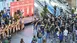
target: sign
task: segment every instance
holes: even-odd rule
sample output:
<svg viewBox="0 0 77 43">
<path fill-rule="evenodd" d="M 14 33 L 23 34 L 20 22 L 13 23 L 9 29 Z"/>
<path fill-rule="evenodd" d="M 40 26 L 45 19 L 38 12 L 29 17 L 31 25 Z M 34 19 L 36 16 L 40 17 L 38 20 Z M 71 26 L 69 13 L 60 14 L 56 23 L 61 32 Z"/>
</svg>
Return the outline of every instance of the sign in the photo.
<svg viewBox="0 0 77 43">
<path fill-rule="evenodd" d="M 34 9 L 34 0 L 25 0 L 27 1 L 23 0 L 21 1 L 11 2 L 10 7 L 10 12 L 12 17 L 13 17 L 15 12 L 18 10 L 19 10 L 24 13 L 21 15 L 24 16 L 24 17 L 27 16 L 32 16 L 34 12 L 33 13 Z"/>
</svg>

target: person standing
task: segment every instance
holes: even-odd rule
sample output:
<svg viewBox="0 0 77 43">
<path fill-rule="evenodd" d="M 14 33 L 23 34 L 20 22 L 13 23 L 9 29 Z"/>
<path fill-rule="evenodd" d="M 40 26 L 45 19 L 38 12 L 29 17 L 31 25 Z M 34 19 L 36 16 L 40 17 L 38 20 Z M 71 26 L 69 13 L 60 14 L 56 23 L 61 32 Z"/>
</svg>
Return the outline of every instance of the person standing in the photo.
<svg viewBox="0 0 77 43">
<path fill-rule="evenodd" d="M 41 30 L 38 32 L 37 33 L 38 41 L 37 39 L 38 43 L 42 43 L 42 34 Z"/>
<path fill-rule="evenodd" d="M 62 32 L 65 30 L 65 25 L 63 23 L 62 26 L 61 25 L 60 29 Z"/>
<path fill-rule="evenodd" d="M 65 42 L 66 42 L 68 35 L 68 30 L 66 28 L 63 33 L 65 38 Z"/>
<path fill-rule="evenodd" d="M 21 38 L 20 43 L 25 43 L 23 40 L 23 38 Z"/>
<path fill-rule="evenodd" d="M 37 39 L 35 35 L 34 35 L 31 43 L 36 43 L 37 41 Z"/>
<path fill-rule="evenodd" d="M 59 37 L 60 43 L 62 43 L 63 39 L 63 34 L 60 30 Z"/>
<path fill-rule="evenodd" d="M 33 25 L 34 29 L 37 29 L 37 27 L 36 23 L 36 21 L 37 23 L 36 18 L 34 18 Z"/>
<path fill-rule="evenodd" d="M 6 38 L 4 42 L 5 43 L 9 43 L 9 40 Z"/>
<path fill-rule="evenodd" d="M 46 43 L 46 39 L 44 37 L 43 42 L 44 43 Z"/>
</svg>

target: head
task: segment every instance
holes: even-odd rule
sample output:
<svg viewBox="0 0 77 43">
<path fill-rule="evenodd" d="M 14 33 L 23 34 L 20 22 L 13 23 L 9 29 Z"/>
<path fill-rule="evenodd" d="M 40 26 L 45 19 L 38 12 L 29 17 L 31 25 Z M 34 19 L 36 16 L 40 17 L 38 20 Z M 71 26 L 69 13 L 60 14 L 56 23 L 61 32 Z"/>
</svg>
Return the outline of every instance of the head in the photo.
<svg viewBox="0 0 77 43">
<path fill-rule="evenodd" d="M 1 14 L 4 14 L 4 12 L 5 11 L 1 10 Z"/>
<path fill-rule="evenodd" d="M 22 37 L 20 43 L 23 43 L 24 42 L 23 39 Z"/>
<path fill-rule="evenodd" d="M 23 38 L 21 38 L 21 41 L 23 41 Z"/>
<path fill-rule="evenodd" d="M 37 37 L 35 36 L 34 34 L 33 38 Z"/>
<path fill-rule="evenodd" d="M 14 14 L 17 14 L 17 12 L 14 12 Z"/>
</svg>

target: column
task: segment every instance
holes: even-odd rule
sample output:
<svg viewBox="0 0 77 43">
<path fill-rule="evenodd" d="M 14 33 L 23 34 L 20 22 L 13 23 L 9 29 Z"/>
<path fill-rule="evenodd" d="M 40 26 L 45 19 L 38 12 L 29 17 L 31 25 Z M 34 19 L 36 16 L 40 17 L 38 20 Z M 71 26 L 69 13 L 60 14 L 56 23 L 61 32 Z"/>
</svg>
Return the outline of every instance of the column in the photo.
<svg viewBox="0 0 77 43">
<path fill-rule="evenodd" d="M 27 15 L 29 15 L 29 7 L 27 5 Z"/>
</svg>

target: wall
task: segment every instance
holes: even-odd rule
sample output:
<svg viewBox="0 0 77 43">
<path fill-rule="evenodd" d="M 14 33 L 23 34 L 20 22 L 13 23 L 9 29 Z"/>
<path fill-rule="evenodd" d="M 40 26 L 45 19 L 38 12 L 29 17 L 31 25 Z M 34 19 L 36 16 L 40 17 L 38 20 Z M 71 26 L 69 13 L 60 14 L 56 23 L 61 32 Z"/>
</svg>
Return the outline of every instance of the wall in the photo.
<svg viewBox="0 0 77 43">
<path fill-rule="evenodd" d="M 28 16 L 32 16 L 34 12 L 33 13 L 34 9 L 34 0 L 25 0 L 27 1 L 23 0 L 25 1 L 21 1 L 11 2 L 10 6 L 11 5 L 10 9 L 10 13 L 13 18 L 15 11 L 16 13 L 18 9 L 19 10 L 24 14 L 21 15 L 25 17 Z"/>
</svg>

